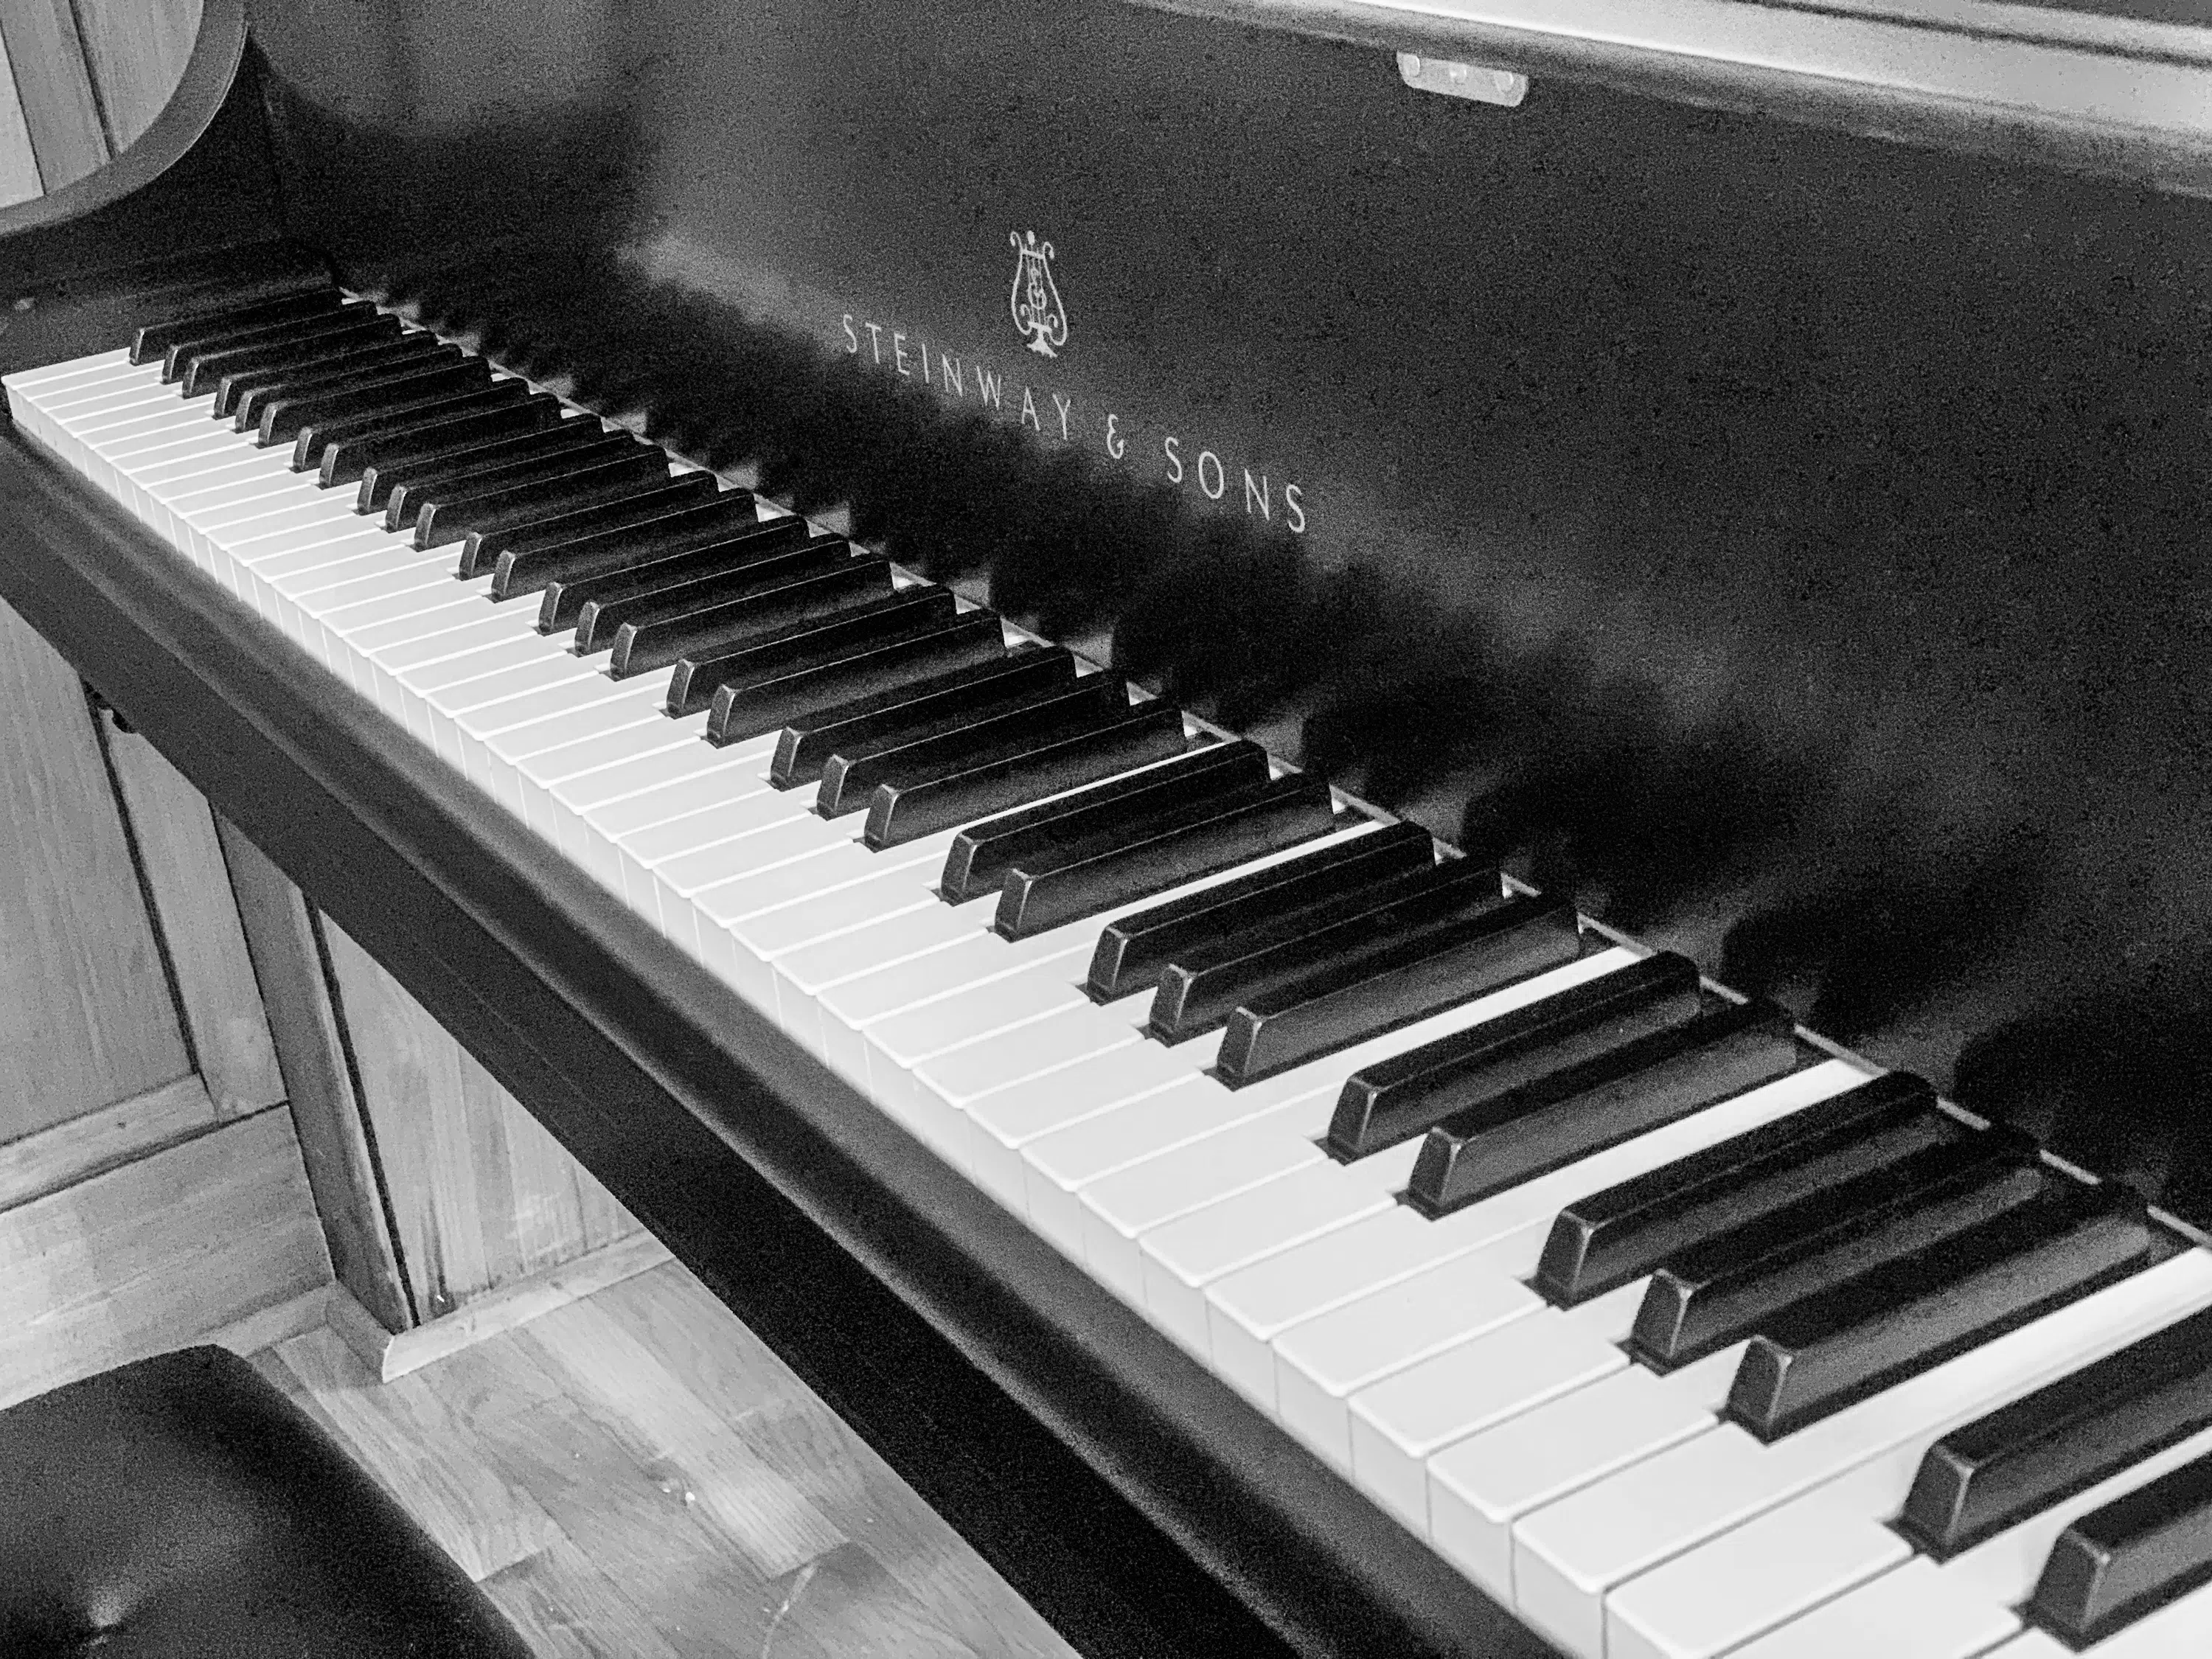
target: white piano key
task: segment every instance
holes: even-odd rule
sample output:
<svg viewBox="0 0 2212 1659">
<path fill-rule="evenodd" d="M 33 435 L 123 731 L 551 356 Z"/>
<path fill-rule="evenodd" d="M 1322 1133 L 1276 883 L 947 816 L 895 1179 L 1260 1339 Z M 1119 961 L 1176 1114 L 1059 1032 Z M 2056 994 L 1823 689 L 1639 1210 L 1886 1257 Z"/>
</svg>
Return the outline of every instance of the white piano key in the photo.
<svg viewBox="0 0 2212 1659">
<path fill-rule="evenodd" d="M 81 443 L 111 444 L 149 430 L 181 428 L 189 421 L 195 429 L 214 427 L 204 403 L 185 403 L 174 387 L 138 386 L 95 393 L 54 405 L 53 415 L 66 424 L 73 439 Z"/>
<path fill-rule="evenodd" d="M 969 1143 L 963 1115 L 974 1102 L 1078 1057 L 1101 1056 L 1127 1045 L 1133 1018 L 1142 1012 L 1099 1009 L 1085 1000 L 1032 1026 L 1033 1041 L 1017 1040 L 926 1062 L 915 1071 L 910 1109 L 939 1123 L 938 1138 L 956 1149 Z M 1287 1098 L 1325 1088 L 1333 1093 L 1358 1066 L 1471 1024 L 1635 959 L 1632 952 L 1607 950 L 1447 1012 L 1235 1091 L 1239 1103 L 1228 1109 L 1240 1122 L 1267 1111 Z M 1195 1075 L 1213 1063 L 1220 1042 L 1218 1032 L 1176 1047 Z"/>
<path fill-rule="evenodd" d="M 1188 1115 L 1176 1116 L 1176 1103 L 1158 1097 L 1086 1116 L 1080 1135 L 1054 1131 L 1025 1139 L 1024 1158 L 1048 1178 L 1079 1193 L 1092 1182 L 1271 1111 L 1291 1098 L 1327 1101 L 1316 1110 L 1316 1125 L 1304 1133 L 1320 1134 L 1345 1079 L 1365 1065 L 1479 1024 L 1627 965 L 1636 959 L 1634 953 L 1616 948 L 1603 951 L 1471 1000 L 1446 1012 L 1316 1060 L 1252 1085 L 1231 1091 L 1207 1077 L 1189 1092 Z M 1218 1031 L 1167 1050 L 1184 1060 L 1194 1079 L 1200 1079 L 1217 1059 L 1220 1039 Z"/>
<path fill-rule="evenodd" d="M 1608 1659 L 1711 1659 L 1913 1557 L 1912 1548 L 1901 1535 L 1862 1522 L 1863 1510 L 1881 1505 L 1894 1480 L 1890 1470 L 1877 1462 L 1791 1501 L 1614 1590 L 1607 1599 L 1605 1642 Z"/>
<path fill-rule="evenodd" d="M 1141 1306 L 1144 1285 L 1144 1260 L 1138 1239 L 1143 1232 L 1218 1204 L 1297 1170 L 1322 1165 L 1324 1156 L 1310 1140 L 1261 1124 L 1213 1136 L 1176 1158 L 1157 1160 L 1145 1167 L 1141 1180 L 1116 1187 L 1106 1182 L 1084 1217 L 1083 1257 L 1097 1275 Z"/>
<path fill-rule="evenodd" d="M 1547 1173 L 1434 1221 L 1401 1206 L 1226 1277 L 1208 1289 L 1210 1346 L 1217 1369 L 1272 1410 L 1277 1338 L 1299 1324 L 1477 1248 L 1517 1240 L 1511 1273 L 1517 1279 L 1533 1274 L 1545 1234 L 1560 1207 L 1583 1196 L 1824 1100 L 1863 1080 L 1863 1073 L 1844 1062 L 1829 1060 Z M 1033 1186 L 1031 1214 L 1041 1212 Z"/>
<path fill-rule="evenodd" d="M 1018 1188 L 1023 1210 L 1035 1214 L 1042 1206 L 1079 1216 L 1069 1188 L 1053 1183 L 1054 1149 L 1066 1147 L 1087 1167 L 1110 1173 L 1170 1140 L 1176 1120 L 1148 1125 L 1139 1143 L 1147 1150 L 1113 1163 L 1113 1153 L 1096 1154 L 1080 1137 L 1094 1124 L 1124 1108 L 1152 1107 L 1171 1089 L 1179 1097 L 1158 1109 L 1170 1114 L 1179 1111 L 1197 1081 L 1189 1054 L 1140 1039 L 1140 1029 L 1152 994 L 1145 993 L 1112 1005 L 1128 1028 L 1129 1044 L 1114 1048 L 1111 1066 L 1083 1065 L 1043 1087 L 1018 1084 L 969 1099 L 964 1113 L 968 1165 L 1008 1198 Z"/>
<path fill-rule="evenodd" d="M 1138 1103 L 1126 1120 L 1118 1113 L 1099 1118 L 1089 1146 L 1114 1169 L 1073 1187 L 1075 1201 L 1085 1212 L 1081 1225 L 1087 1260 L 1095 1248 L 1142 1279 L 1138 1235 L 1185 1212 L 1164 1212 L 1153 1189 L 1180 1202 L 1190 1182 L 1184 1164 L 1212 1170 L 1228 1152 L 1211 1144 L 1219 1136 L 1236 1136 L 1231 1146 L 1248 1149 L 1281 1135 L 1306 1143 L 1316 1158 L 1322 1154 L 1310 1144 L 1325 1131 L 1343 1081 L 1364 1065 L 1517 1008 L 1628 963 L 1634 955 L 1625 951 L 1606 951 L 1480 998 L 1445 1013 L 1321 1058 L 1259 1084 L 1232 1091 L 1207 1077 L 1196 1079 L 1179 1098 L 1164 1093 Z M 1064 1180 L 1070 1172 L 1064 1155 L 1056 1167 Z M 1035 1150 L 1048 1156 L 1057 1151 L 1040 1141 Z M 1206 1051 L 1194 1042 L 1194 1064 Z M 1180 1103 L 1190 1109 L 1180 1118 L 1174 1109 Z M 1118 1142 L 1111 1137 L 1116 1129 L 1128 1132 Z M 1348 1184 L 1364 1185 L 1349 1174 Z"/>
<path fill-rule="evenodd" d="M 988 996 L 952 996 L 940 1002 L 926 1003 L 878 1024 L 866 1034 L 872 1048 L 893 1064 L 909 1068 L 927 1060 L 1080 1003 L 1087 1006 L 1077 977 L 1087 962 L 1087 953 L 1070 951 L 1031 969 L 992 981 Z M 927 887 L 915 882 L 924 904 L 938 902 Z"/>
<path fill-rule="evenodd" d="M 830 831 L 821 821 L 772 791 L 735 800 L 723 813 L 728 821 L 746 823 L 744 832 L 634 884 L 625 883 L 625 890 L 641 911 L 653 915 L 665 930 L 696 936 L 699 926 L 692 899 L 699 891 L 775 869 L 819 853 Z"/>
<path fill-rule="evenodd" d="M 229 418 L 216 419 L 207 399 L 184 399 L 179 384 L 116 387 L 54 402 L 50 413 L 74 443 L 92 449 L 129 439 L 149 420 L 194 433 L 221 434 L 243 447 L 252 447 L 252 438 L 235 433 Z"/>
<path fill-rule="evenodd" d="M 1151 1231 L 1138 1238 L 1146 1307 L 1158 1323 L 1202 1358 L 1208 1354 L 1206 1287 L 1229 1273 L 1394 1207 L 1410 1176 L 1419 1144 L 1410 1141 L 1349 1166 L 1326 1161 Z"/>
<path fill-rule="evenodd" d="M 0 389 L 4 389 L 12 400 L 19 396 L 35 395 L 64 386 L 136 373 L 158 379 L 161 365 L 158 359 L 138 366 L 131 363 L 131 347 L 127 345 L 53 364 L 15 371 L 0 378 Z"/>
<path fill-rule="evenodd" d="M 807 803 L 802 792 L 774 792 L 765 775 L 766 751 L 761 776 L 738 787 L 726 782 L 690 810 L 673 809 L 658 822 L 645 826 L 611 844 L 618 845 L 623 869 L 633 873 L 633 879 L 649 885 L 658 869 L 710 855 L 716 847 L 749 831 L 750 826 L 731 821 L 723 811 L 732 793 L 773 793 L 787 804 L 793 817 L 806 812 Z M 705 750 L 699 729 L 687 722 L 665 721 L 697 750 Z M 666 751 L 663 745 L 647 751 L 654 757 Z"/>
<path fill-rule="evenodd" d="M 1963 1659 L 1984 1653 L 2021 1629 L 2021 1620 L 2010 1610 L 1960 1590 L 1926 1558 L 1917 1558 L 1871 1583 L 1771 1632 L 1739 1650 L 1744 1659 L 1863 1659 L 1871 1653 L 1890 1659 L 1941 1655 Z"/>
<path fill-rule="evenodd" d="M 1114 921 L 1363 835 L 1378 826 L 1364 819 L 1317 839 L 1011 944 L 988 933 L 995 907 L 989 898 L 973 901 L 953 913 L 972 918 L 969 927 L 945 927 L 923 915 L 888 928 L 874 969 L 859 968 L 856 944 L 793 966 L 789 972 L 822 1000 L 823 1050 L 857 1054 L 865 1033 L 878 1021 L 962 988 L 1068 952 L 1082 955 L 1073 977 L 1085 976 L 1101 929 Z M 1023 1208 L 1026 1179 L 1016 1149 L 1047 1129 L 1026 1120 L 1002 1139 L 994 1127 L 960 1135 L 957 1145 L 980 1159 L 976 1172 L 1011 1205 Z M 1187 1046 L 1162 1063 L 1168 1080 L 1194 1074 L 1211 1060 L 1218 1039 L 1208 1048 Z M 1150 994 L 1128 1000 L 1136 1013 L 1114 1009 L 1115 1024 L 1139 1025 Z M 1085 1092 L 1089 1111 L 1103 1110 L 1125 1096 L 1097 1097 Z M 1048 1098 L 1064 1102 L 1070 1096 L 1056 1088 Z M 923 953 L 933 941 L 938 954 Z"/>
<path fill-rule="evenodd" d="M 444 614 L 427 622 L 410 615 L 362 625 L 348 635 L 351 646 L 390 673 L 398 673 L 413 666 L 465 653 L 483 646 L 515 641 L 511 615 L 490 605 L 482 605 L 471 611 Z"/>
<path fill-rule="evenodd" d="M 721 926 L 735 941 L 763 963 L 810 943 L 939 902 L 933 890 L 937 862 L 927 848 L 903 848 L 872 858 L 851 837 L 860 826 L 856 817 L 831 846 L 805 866 L 789 866 L 748 886 L 749 902 Z M 824 884 L 809 891 L 809 882 Z"/>
<path fill-rule="evenodd" d="M 1431 1457 L 1428 1468 L 1430 1538 L 1437 1551 L 1500 1601 L 1511 1599 L 1511 1523 L 1521 1516 L 1714 1426 L 1745 1347 L 1739 1343 L 1662 1377 L 1635 1364 L 1448 1447 Z"/>
<path fill-rule="evenodd" d="M 945 1154 L 957 1163 L 969 1142 L 965 1113 L 978 1100 L 1026 1085 L 1048 1086 L 1042 1080 L 1080 1063 L 1119 1075 L 1132 1061 L 1141 1036 L 1143 1009 L 1133 998 L 1101 1008 L 1085 1001 L 1016 1029 L 990 1044 L 975 1046 L 933 1059 L 900 1078 L 904 1109 L 930 1117 Z M 1182 1051 L 1173 1051 L 1182 1065 L 1195 1065 L 1198 1057 Z"/>
<path fill-rule="evenodd" d="M 988 896 L 935 912 L 908 913 L 865 940 L 842 939 L 796 951 L 779 963 L 779 972 L 806 994 L 826 1000 L 824 1012 L 859 1033 L 877 1021 L 1030 966 L 1077 953 L 1083 958 L 1076 976 L 1085 973 L 1101 928 L 1122 916 L 1183 896 L 1375 827 L 1364 820 L 1325 838 L 1080 919 L 1019 941 L 1007 941 L 990 931 L 996 907 Z"/>
<path fill-rule="evenodd" d="M 1602 1597 L 1616 1586 L 1826 1481 L 1881 1458 L 1908 1470 L 1946 1430 L 2020 1395 L 2212 1300 L 2212 1252 L 2191 1251 L 2117 1283 L 1767 1445 L 1732 1425 L 1718 1426 L 1525 1516 L 1515 1524 L 1514 1573 L 1516 1607 L 1529 1622 L 1574 1655 L 1597 1656 L 1603 1644 Z"/>
<path fill-rule="evenodd" d="M 82 359 L 79 365 L 59 366 L 54 370 L 27 371 L 9 375 L 4 380 L 12 410 L 20 422 L 27 410 L 34 410 L 47 419 L 54 419 L 70 408 L 88 405 L 123 392 L 163 390 L 181 402 L 181 387 L 161 381 L 161 363 L 94 365 Z"/>
<path fill-rule="evenodd" d="M 1336 1374 L 1325 1372 L 1319 1343 L 1309 1341 L 1294 1359 L 1288 1338 L 1279 1350 L 1278 1395 L 1284 1425 L 1316 1448 L 1334 1455 L 1339 1421 L 1348 1425 L 1349 1465 L 1358 1485 L 1419 1535 L 1428 1531 L 1426 1461 L 1440 1449 L 1622 1369 L 1630 1362 L 1621 1345 L 1644 1287 L 1629 1285 L 1569 1313 L 1545 1309 L 1468 1340 L 1447 1340 L 1443 1322 L 1425 1317 L 1412 1323 L 1418 1336 L 1449 1345 L 1348 1395 L 1340 1391 L 1359 1371 L 1400 1364 L 1403 1352 L 1335 1355 Z M 1389 1334 L 1377 1321 L 1376 1336 L 1386 1342 Z"/>
</svg>

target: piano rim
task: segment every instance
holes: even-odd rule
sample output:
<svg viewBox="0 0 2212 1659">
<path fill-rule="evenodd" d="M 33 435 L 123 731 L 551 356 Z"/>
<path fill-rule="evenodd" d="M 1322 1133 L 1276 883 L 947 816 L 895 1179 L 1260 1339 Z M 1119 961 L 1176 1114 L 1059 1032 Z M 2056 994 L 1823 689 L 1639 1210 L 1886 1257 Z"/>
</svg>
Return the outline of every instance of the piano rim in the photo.
<svg viewBox="0 0 2212 1659">
<path fill-rule="evenodd" d="M 573 864 L 410 738 L 393 744 L 388 717 L 209 580 L 177 580 L 182 556 L 9 423 L 0 437 L 0 593 L 221 811 L 369 952 L 1081 1652 L 1537 1655 L 1549 1650 L 1532 1632 L 925 1146 L 885 1124 L 883 1113 Z M 956 1466 L 923 1410 L 951 1389 L 972 1421 Z M 1032 1495 L 1011 1501 L 993 1468 L 1014 1447 Z M 1038 1537 L 1044 1509 L 1073 1518 Z M 842 1297 L 848 1305 L 834 1327 L 817 1316 Z M 868 1366 L 871 1340 L 893 1363 Z"/>
<path fill-rule="evenodd" d="M 194 149 L 217 118 L 239 80 L 250 36 L 246 0 L 202 0 L 199 27 L 174 91 L 146 130 L 108 161 L 56 190 L 0 210 L 0 238 L 82 219 L 122 201 L 153 184 Z"/>
</svg>

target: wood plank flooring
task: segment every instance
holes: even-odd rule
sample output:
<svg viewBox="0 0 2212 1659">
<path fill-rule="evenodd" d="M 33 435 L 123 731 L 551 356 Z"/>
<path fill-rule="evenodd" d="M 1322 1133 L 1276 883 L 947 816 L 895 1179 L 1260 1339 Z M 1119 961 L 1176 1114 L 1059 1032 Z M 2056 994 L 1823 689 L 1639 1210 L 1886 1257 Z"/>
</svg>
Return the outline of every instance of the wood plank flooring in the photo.
<svg viewBox="0 0 2212 1659">
<path fill-rule="evenodd" d="M 377 1383 L 333 1333 L 321 1329 L 260 1352 L 253 1362 L 335 1433 L 491 1595 L 545 1659 L 1054 1659 L 1072 1651 L 972 1551 L 690 1273 L 672 1263 L 630 1279 L 387 1383 Z"/>
</svg>

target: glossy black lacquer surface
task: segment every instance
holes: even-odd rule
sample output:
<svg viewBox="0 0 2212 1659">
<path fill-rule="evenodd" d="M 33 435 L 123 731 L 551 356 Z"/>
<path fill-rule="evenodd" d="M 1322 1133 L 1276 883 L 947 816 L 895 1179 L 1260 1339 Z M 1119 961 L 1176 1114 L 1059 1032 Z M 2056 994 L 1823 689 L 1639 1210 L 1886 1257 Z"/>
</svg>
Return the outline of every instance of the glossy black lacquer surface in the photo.
<svg viewBox="0 0 2212 1659">
<path fill-rule="evenodd" d="M 2206 310 L 2212 302 L 2212 205 L 2124 185 L 1544 81 L 1512 112 L 1407 89 L 1385 52 L 1108 4 L 562 6 L 501 12 L 359 2 L 258 15 L 290 230 L 331 252 L 346 278 L 610 411 L 642 410 L 654 434 L 816 513 L 847 505 L 854 534 L 929 572 L 987 580 L 996 604 L 1058 637 L 1110 638 L 1114 662 L 1524 873 L 1870 1052 L 2152 1190 L 2209 1098 L 2212 802 Z M 1015 278 L 1030 232 L 1053 249 L 1037 352 L 1015 319 Z"/>
</svg>

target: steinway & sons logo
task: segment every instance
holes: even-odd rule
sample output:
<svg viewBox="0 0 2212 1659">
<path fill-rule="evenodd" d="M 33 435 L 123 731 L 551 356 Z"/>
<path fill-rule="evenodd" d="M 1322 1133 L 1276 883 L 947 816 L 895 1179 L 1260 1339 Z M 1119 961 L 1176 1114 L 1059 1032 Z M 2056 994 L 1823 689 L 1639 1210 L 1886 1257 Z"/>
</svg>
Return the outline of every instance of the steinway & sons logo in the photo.
<svg viewBox="0 0 2212 1659">
<path fill-rule="evenodd" d="M 1026 337 L 1030 350 L 1048 357 L 1057 356 L 1056 348 L 1066 343 L 1068 331 L 1065 309 L 1054 281 L 1050 264 L 1055 252 L 1051 241 L 1041 242 L 1033 228 L 1024 240 L 1019 233 L 1009 233 L 1009 241 L 1018 255 L 1010 307 L 1016 328 Z"/>
<path fill-rule="evenodd" d="M 845 349 L 907 380 L 919 380 L 945 398 L 1012 417 L 1045 440 L 1100 448 L 1110 460 L 1143 471 L 1214 503 L 1224 503 L 1239 484 L 1243 513 L 1304 535 L 1310 520 L 1301 486 L 1203 447 L 1173 431 L 1146 431 L 1142 421 L 1117 411 L 1079 410 L 1074 395 L 1010 380 L 977 357 L 933 346 L 918 332 L 844 313 L 840 319 Z M 1054 246 L 1032 231 L 1008 233 L 1018 258 L 1010 301 L 1011 316 L 1030 352 L 1054 359 L 1069 337 L 1066 313 L 1053 275 Z"/>
</svg>

